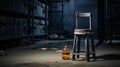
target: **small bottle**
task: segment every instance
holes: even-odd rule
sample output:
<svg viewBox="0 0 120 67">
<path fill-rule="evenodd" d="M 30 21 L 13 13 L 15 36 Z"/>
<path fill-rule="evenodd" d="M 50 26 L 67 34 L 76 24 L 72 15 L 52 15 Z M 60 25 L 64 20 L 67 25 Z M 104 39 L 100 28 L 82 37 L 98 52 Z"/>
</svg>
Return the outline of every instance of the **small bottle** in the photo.
<svg viewBox="0 0 120 67">
<path fill-rule="evenodd" d="M 69 60 L 70 58 L 70 52 L 69 48 L 65 45 L 63 49 L 62 50 L 62 59 L 65 60 Z"/>
</svg>

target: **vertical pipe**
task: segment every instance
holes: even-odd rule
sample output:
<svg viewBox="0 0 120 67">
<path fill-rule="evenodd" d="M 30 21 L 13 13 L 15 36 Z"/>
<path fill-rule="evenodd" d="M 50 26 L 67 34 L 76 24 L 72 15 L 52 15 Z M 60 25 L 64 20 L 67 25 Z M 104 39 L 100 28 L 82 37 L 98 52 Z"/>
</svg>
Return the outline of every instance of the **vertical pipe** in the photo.
<svg viewBox="0 0 120 67">
<path fill-rule="evenodd" d="M 33 0 L 33 3 L 32 8 L 33 6 L 32 11 L 32 36 L 31 37 L 33 43 L 34 37 L 34 10 L 35 4 L 35 0 Z"/>
<path fill-rule="evenodd" d="M 64 9 L 64 5 L 63 4 L 64 4 L 63 0 L 62 1 L 62 32 L 63 32 L 64 26 L 63 22 L 65 21 L 63 21 L 64 19 L 63 13 Z M 63 34 L 64 33 L 62 33 L 62 34 Z"/>
<path fill-rule="evenodd" d="M 45 2 L 45 39 L 47 39 L 47 35 L 48 33 L 47 30 L 48 32 L 47 23 L 47 12 L 48 14 L 47 7 L 47 0 Z"/>
<path fill-rule="evenodd" d="M 30 35 L 30 0 L 28 3 L 28 14 L 27 23 L 26 28 L 27 26 L 27 39 L 29 39 Z"/>
</svg>

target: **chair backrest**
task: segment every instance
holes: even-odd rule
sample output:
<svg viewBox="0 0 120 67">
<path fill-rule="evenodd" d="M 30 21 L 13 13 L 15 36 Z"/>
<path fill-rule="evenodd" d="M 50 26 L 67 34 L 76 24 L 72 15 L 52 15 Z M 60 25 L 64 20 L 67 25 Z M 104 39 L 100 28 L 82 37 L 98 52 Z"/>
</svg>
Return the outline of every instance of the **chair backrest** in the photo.
<svg viewBox="0 0 120 67">
<path fill-rule="evenodd" d="M 87 13 L 76 13 L 76 29 L 78 29 L 78 17 L 88 17 L 89 19 L 89 29 L 92 30 L 92 24 L 91 17 L 91 13 L 89 12 Z"/>
</svg>

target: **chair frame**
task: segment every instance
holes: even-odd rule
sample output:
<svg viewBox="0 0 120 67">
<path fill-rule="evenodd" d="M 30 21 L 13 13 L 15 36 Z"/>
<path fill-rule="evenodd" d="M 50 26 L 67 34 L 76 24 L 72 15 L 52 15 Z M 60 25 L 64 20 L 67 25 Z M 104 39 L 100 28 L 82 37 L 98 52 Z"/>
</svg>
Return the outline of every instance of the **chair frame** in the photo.
<svg viewBox="0 0 120 67">
<path fill-rule="evenodd" d="M 78 59 L 80 56 L 80 40 L 81 40 L 80 36 L 85 35 L 85 49 L 86 57 L 86 61 L 90 61 L 90 53 L 91 55 L 92 53 L 93 58 L 96 59 L 95 54 L 95 50 L 93 37 L 92 26 L 92 20 L 91 13 L 90 12 L 86 13 L 78 13 L 80 12 L 76 13 L 76 27 L 74 31 L 74 39 L 73 46 L 72 59 L 75 60 L 76 58 L 75 59 L 76 55 Z M 88 17 L 89 19 L 89 29 L 78 29 L 78 17 Z M 92 48 L 91 54 L 90 52 L 89 46 L 90 48 L 89 41 L 89 37 L 91 40 L 91 50 Z"/>
</svg>

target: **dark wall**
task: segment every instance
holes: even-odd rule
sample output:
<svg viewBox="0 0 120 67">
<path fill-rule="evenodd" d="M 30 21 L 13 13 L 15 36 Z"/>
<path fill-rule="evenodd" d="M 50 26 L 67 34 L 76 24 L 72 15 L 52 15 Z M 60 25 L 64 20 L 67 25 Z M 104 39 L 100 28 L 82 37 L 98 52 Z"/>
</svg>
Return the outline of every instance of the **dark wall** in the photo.
<svg viewBox="0 0 120 67">
<path fill-rule="evenodd" d="M 64 32 L 65 30 L 67 34 L 68 32 L 68 35 L 73 36 L 74 29 L 75 17 L 75 2 L 74 4 L 75 0 L 67 0 L 69 1 L 64 1 L 64 22 L 63 20 L 64 24 Z"/>
<path fill-rule="evenodd" d="M 106 5 L 107 3 L 107 14 L 106 18 L 108 21 L 107 20 L 107 25 L 105 26 L 109 26 L 105 29 L 109 30 L 109 34 L 108 32 L 109 36 L 109 39 L 114 40 L 119 39 L 120 41 L 120 31 L 117 30 L 120 28 L 119 25 L 120 27 L 120 15 L 119 14 L 120 10 L 119 6 L 120 8 L 120 0 L 105 0 L 107 1 Z"/>
<path fill-rule="evenodd" d="M 120 37 L 119 34 L 120 36 L 120 31 L 116 30 L 119 29 L 120 23 L 120 14 L 119 16 L 120 8 L 119 10 L 120 5 L 120 1 L 118 0 L 98 0 L 98 19 L 99 17 L 98 22 L 98 37 L 100 40 L 104 40 L 108 41 L 106 40 L 120 39 Z"/>
<path fill-rule="evenodd" d="M 97 35 L 100 40 L 103 40 L 105 36 L 105 20 L 106 22 L 105 18 L 106 14 L 105 16 L 105 2 L 107 1 L 103 0 L 98 0 L 98 30 L 97 28 L 98 32 L 98 35 Z"/>
<path fill-rule="evenodd" d="M 75 25 L 75 13 L 78 12 L 91 12 L 93 17 L 92 16 L 93 25 L 93 29 L 95 33 L 95 36 L 97 36 L 97 23 L 98 25 L 97 18 L 97 7 L 98 3 L 97 5 L 97 0 L 69 0 L 69 1 L 64 3 L 64 30 L 67 30 L 72 36 L 74 31 Z M 85 25 L 85 23 L 81 23 L 84 25 Z"/>
</svg>

